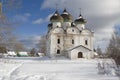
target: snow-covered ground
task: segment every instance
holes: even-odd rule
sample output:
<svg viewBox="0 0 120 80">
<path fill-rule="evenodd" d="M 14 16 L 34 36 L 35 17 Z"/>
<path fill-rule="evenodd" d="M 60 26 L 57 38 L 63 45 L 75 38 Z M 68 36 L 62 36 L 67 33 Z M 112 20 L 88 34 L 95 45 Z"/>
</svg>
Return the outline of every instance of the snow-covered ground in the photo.
<svg viewBox="0 0 120 80">
<path fill-rule="evenodd" d="M 6 59 L 4 59 L 1 61 L 0 62 L 0 80 L 119 80 L 119 79 L 115 74 L 115 70 L 112 68 L 115 67 L 112 61 L 113 60 L 104 60 L 92 59 L 86 60 L 88 59 L 69 60 L 65 59 L 67 60 L 41 60 L 38 58 L 16 58 L 14 59 L 10 59 L 6 60 L 9 62 L 5 62 Z M 102 69 L 103 64 L 104 66 L 104 70 Z M 104 62 L 105 64 L 102 63 Z M 99 65 L 99 69 L 98 67 Z"/>
</svg>

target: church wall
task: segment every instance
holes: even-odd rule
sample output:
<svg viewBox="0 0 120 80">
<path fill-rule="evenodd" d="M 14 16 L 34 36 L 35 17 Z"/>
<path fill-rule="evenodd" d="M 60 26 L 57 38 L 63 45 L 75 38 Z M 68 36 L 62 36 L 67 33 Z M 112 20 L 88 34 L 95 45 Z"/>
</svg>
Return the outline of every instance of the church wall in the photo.
<svg viewBox="0 0 120 80">
<path fill-rule="evenodd" d="M 64 51 L 66 51 L 67 56 L 68 56 L 72 59 L 77 59 L 78 57 L 78 52 L 83 52 L 83 56 L 84 58 L 88 58 L 92 56 L 92 52 L 89 51 L 92 50 L 93 50 L 93 36 L 91 35 L 91 31 L 87 29 L 85 29 L 85 24 L 83 21 L 82 24 L 81 22 L 81 20 L 79 20 L 78 25 L 76 22 L 76 25 L 74 21 L 71 25 L 71 22 L 70 21 L 73 19 L 68 20 L 69 22 L 62 22 L 65 21 L 61 19 L 63 18 L 59 18 L 61 17 L 56 15 L 56 14 L 60 15 L 56 12 L 50 19 L 50 20 L 52 24 L 48 26 L 50 27 L 50 28 L 48 32 L 49 34 L 48 33 L 47 48 L 47 52 L 48 56 L 54 57 L 63 55 L 65 54 Z M 67 50 L 73 48 L 73 47 L 76 49 L 69 51 L 69 54 L 67 54 Z M 79 46 L 79 45 L 81 45 L 85 47 L 87 48 L 75 48 Z M 83 17 L 82 19 L 84 20 Z M 87 44 L 86 42 L 87 39 Z M 67 16 L 69 16 L 68 14 Z M 88 53 L 87 51 L 88 49 Z M 57 18 L 54 18 L 55 17 Z"/>
<path fill-rule="evenodd" d="M 71 22 L 63 22 L 62 25 L 65 30 L 66 28 L 71 26 Z"/>
<path fill-rule="evenodd" d="M 64 39 L 63 34 L 58 34 L 60 33 L 56 34 L 56 40 L 57 42 L 57 39 L 60 39 L 60 44 L 59 44 L 56 42 L 56 52 L 58 48 L 60 50 L 60 54 L 56 54 L 59 55 L 63 55 L 63 52 L 62 52 L 64 48 Z"/>
<path fill-rule="evenodd" d="M 56 50 L 55 52 L 56 46 L 56 36 L 53 34 L 51 34 L 51 38 L 50 47 L 50 55 L 53 56 L 56 54 Z"/>
<path fill-rule="evenodd" d="M 77 59 L 78 57 L 78 55 L 77 50 L 73 50 L 69 52 L 69 58 L 72 59 Z M 74 54 L 73 55 L 73 53 L 74 53 Z"/>
<path fill-rule="evenodd" d="M 61 27 L 61 23 L 59 22 L 54 22 L 53 24 L 53 28 L 60 27 Z"/>
<path fill-rule="evenodd" d="M 93 57 L 92 51 L 89 51 L 81 47 L 74 49 L 70 51 L 69 52 L 69 58 L 72 59 L 78 59 L 78 53 L 81 52 L 82 52 L 83 58 L 90 59 Z"/>
<path fill-rule="evenodd" d="M 64 41 L 65 39 L 64 45 L 65 43 L 65 49 L 67 49 L 71 47 L 72 45 L 73 47 L 72 40 L 74 38 L 73 35 L 69 35 L 65 36 L 65 37 Z"/>
<path fill-rule="evenodd" d="M 46 55 L 49 56 L 50 54 L 50 40 L 51 39 L 47 38 L 46 45 Z"/>
<path fill-rule="evenodd" d="M 92 50 L 93 50 L 93 49 L 92 45 L 93 47 L 92 43 L 93 43 L 91 36 L 87 36 L 83 35 L 83 37 L 81 34 L 80 39 L 80 44 Z M 85 40 L 87 40 L 87 44 L 86 46 Z"/>
<path fill-rule="evenodd" d="M 64 35 L 59 33 L 52 33 L 51 31 L 51 35 L 48 36 L 50 36 L 48 44 L 48 46 L 51 46 L 48 48 L 48 52 L 46 52 L 50 55 L 48 56 L 57 56 L 56 52 L 58 48 L 59 50 L 60 48 L 62 54 L 58 54 L 58 55 L 62 55 L 65 53 L 62 52 L 65 48 L 66 49 L 80 45 L 82 45 L 90 49 L 93 49 L 93 37 L 89 35 L 90 36 L 86 35 L 85 37 L 85 35 L 71 34 L 67 34 L 67 36 Z M 69 57 L 74 59 L 78 57 L 78 50 L 74 50 L 69 53 L 75 53 L 73 54 L 68 54 Z M 85 39 L 89 40 L 88 41 L 88 45 L 85 45 Z M 60 41 L 60 44 L 57 44 L 57 40 L 59 37 Z M 74 44 L 72 44 L 72 39 L 74 39 Z M 85 55 L 87 53 L 84 53 L 84 57 Z"/>
<path fill-rule="evenodd" d="M 67 34 L 70 35 L 79 35 L 80 33 L 80 31 L 75 27 L 71 27 L 67 28 Z"/>
<path fill-rule="evenodd" d="M 92 36 L 91 39 L 91 49 L 93 52 L 94 49 L 93 47 L 94 43 L 93 45 L 94 40 Z"/>
<path fill-rule="evenodd" d="M 80 59 L 78 57 L 78 53 L 80 52 L 84 53 L 82 55 L 84 56 L 82 57 L 87 59 L 88 57 L 88 53 L 83 51 L 84 50 L 82 50 L 75 49 L 71 51 L 70 54 L 70 58 L 73 59 Z"/>
<path fill-rule="evenodd" d="M 80 45 L 80 36 L 79 35 L 75 35 L 74 38 L 74 42 L 75 42 L 74 46 L 76 46 Z"/>
<path fill-rule="evenodd" d="M 49 34 L 48 32 L 46 39 L 46 55 L 49 56 L 50 56 L 50 41 L 51 39 Z"/>
<path fill-rule="evenodd" d="M 64 45 L 63 41 L 64 43 L 63 38 L 63 36 L 60 36 L 63 34 L 59 35 L 61 34 L 51 34 L 50 48 L 50 55 L 55 56 L 63 55 L 63 52 L 62 52 L 64 48 L 63 45 Z M 60 54 L 57 54 L 57 50 L 59 49 L 60 50 Z M 60 44 L 58 44 L 57 40 L 60 39 Z"/>
<path fill-rule="evenodd" d="M 81 30 L 85 28 L 85 25 L 83 24 L 77 24 L 76 28 L 77 27 L 80 31 Z"/>
</svg>

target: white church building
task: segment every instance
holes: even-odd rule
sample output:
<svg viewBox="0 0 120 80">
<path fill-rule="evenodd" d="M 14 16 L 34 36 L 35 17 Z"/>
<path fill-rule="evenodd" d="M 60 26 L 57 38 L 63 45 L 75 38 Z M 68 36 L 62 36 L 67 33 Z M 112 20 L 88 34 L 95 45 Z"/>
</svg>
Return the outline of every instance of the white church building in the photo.
<svg viewBox="0 0 120 80">
<path fill-rule="evenodd" d="M 52 16 L 50 19 L 50 24 L 48 24 L 47 42 L 47 48 L 46 52 L 47 56 L 51 57 L 51 58 L 55 57 L 59 57 L 64 56 L 71 59 L 85 58 L 90 59 L 94 57 L 93 44 L 94 33 L 90 31 L 90 30 L 85 27 L 86 21 L 80 13 L 80 15 L 77 19 L 73 20 L 73 18 L 71 14 L 65 9 L 64 9 L 63 13 L 60 15 L 56 9 L 56 11 Z"/>
</svg>

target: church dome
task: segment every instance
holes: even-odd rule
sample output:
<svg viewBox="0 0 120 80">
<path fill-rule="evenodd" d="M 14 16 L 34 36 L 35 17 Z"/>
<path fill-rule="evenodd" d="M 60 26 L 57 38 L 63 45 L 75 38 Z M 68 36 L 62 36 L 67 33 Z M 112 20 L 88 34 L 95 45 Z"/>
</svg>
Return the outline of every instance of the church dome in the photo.
<svg viewBox="0 0 120 80">
<path fill-rule="evenodd" d="M 51 22 L 63 22 L 63 20 L 62 16 L 60 16 L 57 10 L 56 11 L 50 19 Z"/>
<path fill-rule="evenodd" d="M 64 9 L 63 13 L 61 14 L 62 18 L 63 16 L 64 22 L 72 22 L 73 20 L 73 19 L 72 15 L 68 13 L 66 9 Z"/>
<path fill-rule="evenodd" d="M 83 18 L 81 14 L 79 15 L 81 16 L 77 17 L 79 18 L 74 21 L 76 24 L 86 23 L 87 22 L 86 19 Z"/>
</svg>

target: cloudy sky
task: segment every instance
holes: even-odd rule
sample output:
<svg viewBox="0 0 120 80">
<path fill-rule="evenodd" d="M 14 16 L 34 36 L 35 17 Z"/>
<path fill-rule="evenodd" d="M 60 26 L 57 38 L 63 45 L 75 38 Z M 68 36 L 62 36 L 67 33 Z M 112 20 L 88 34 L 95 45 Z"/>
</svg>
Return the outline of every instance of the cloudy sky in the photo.
<svg viewBox="0 0 120 80">
<path fill-rule="evenodd" d="M 22 42 L 26 42 L 29 46 L 30 45 L 37 43 L 37 40 L 39 40 L 40 36 L 46 34 L 47 30 L 47 24 L 49 23 L 49 19 L 51 15 L 55 12 L 56 8 L 56 4 L 58 4 L 58 7 L 59 13 L 62 13 L 63 9 L 66 8 L 68 12 L 73 16 L 75 20 L 79 15 L 80 13 L 80 9 L 81 7 L 81 12 L 84 17 L 87 21 L 86 27 L 90 29 L 95 32 L 95 43 L 94 47 L 99 46 L 103 49 L 105 49 L 106 46 L 114 28 L 115 27 L 117 28 L 115 29 L 120 29 L 120 0 L 22 0 L 22 7 L 19 9 L 12 12 L 7 13 L 7 16 L 11 18 L 12 18 L 13 21 L 17 21 L 21 23 L 20 24 L 19 27 L 17 27 L 14 33 L 17 35 L 18 35 Z"/>
</svg>

